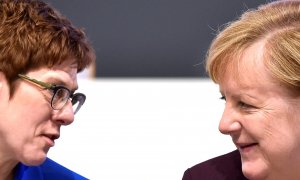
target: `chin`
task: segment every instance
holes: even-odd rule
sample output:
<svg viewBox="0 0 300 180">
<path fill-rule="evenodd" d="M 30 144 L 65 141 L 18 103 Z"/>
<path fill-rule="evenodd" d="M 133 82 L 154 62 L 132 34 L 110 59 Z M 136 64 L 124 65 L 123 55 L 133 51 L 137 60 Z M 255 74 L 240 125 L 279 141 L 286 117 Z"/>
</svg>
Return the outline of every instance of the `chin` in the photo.
<svg viewBox="0 0 300 180">
<path fill-rule="evenodd" d="M 22 159 L 21 162 L 22 163 L 28 166 L 37 166 L 43 163 L 46 159 L 46 154 L 34 154 L 31 156 L 27 156 Z"/>
<path fill-rule="evenodd" d="M 265 180 L 267 177 L 267 173 L 265 169 L 264 168 L 260 168 L 260 166 L 256 165 L 251 165 L 253 166 L 248 165 L 244 165 L 243 163 L 242 168 L 242 170 L 245 177 L 250 180 Z"/>
</svg>

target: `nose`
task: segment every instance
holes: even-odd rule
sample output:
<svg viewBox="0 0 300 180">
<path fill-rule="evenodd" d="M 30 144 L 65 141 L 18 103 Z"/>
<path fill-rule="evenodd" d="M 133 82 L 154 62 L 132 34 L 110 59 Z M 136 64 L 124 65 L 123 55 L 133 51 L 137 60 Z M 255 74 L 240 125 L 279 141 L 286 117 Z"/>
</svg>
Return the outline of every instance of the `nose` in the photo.
<svg viewBox="0 0 300 180">
<path fill-rule="evenodd" d="M 66 104 L 62 109 L 58 110 L 55 114 L 53 118 L 56 122 L 62 125 L 71 125 L 69 124 L 73 123 L 74 119 L 74 114 L 71 101 L 69 99 Z"/>
<path fill-rule="evenodd" d="M 240 131 L 242 127 L 240 120 L 240 117 L 238 116 L 238 112 L 235 111 L 231 106 L 226 103 L 224 111 L 222 115 L 222 117 L 219 123 L 219 130 L 222 134 L 231 135 L 235 133 Z"/>
</svg>

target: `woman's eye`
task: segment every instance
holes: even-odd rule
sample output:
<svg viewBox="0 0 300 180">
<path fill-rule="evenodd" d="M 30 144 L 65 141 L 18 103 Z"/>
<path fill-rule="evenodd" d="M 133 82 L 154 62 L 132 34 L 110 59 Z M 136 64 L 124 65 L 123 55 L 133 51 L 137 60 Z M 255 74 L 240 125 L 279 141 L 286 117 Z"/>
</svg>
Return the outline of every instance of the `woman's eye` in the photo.
<svg viewBox="0 0 300 180">
<path fill-rule="evenodd" d="M 239 103 L 238 101 L 238 106 L 243 109 L 246 109 L 253 108 L 253 106 L 240 101 Z"/>
</svg>

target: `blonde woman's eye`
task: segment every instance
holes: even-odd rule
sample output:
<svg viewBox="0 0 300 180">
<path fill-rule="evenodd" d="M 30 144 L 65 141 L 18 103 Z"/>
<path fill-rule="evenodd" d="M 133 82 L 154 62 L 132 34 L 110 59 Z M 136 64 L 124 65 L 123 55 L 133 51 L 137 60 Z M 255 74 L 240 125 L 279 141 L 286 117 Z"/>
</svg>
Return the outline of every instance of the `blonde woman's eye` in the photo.
<svg viewBox="0 0 300 180">
<path fill-rule="evenodd" d="M 238 106 L 243 109 L 253 108 L 253 106 L 240 101 L 239 103 L 238 101 Z"/>
</svg>

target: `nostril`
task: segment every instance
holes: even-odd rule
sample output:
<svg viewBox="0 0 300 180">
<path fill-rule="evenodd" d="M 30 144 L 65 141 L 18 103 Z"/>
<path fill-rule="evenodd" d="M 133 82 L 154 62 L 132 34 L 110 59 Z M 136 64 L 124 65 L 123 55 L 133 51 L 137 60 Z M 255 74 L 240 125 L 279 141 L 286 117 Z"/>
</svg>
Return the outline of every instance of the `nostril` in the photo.
<svg viewBox="0 0 300 180">
<path fill-rule="evenodd" d="M 236 121 L 232 123 L 231 122 L 230 129 L 235 130 L 240 130 L 241 128 L 241 124 L 238 122 Z"/>
<path fill-rule="evenodd" d="M 74 120 L 74 114 L 73 110 L 72 105 L 71 103 L 67 103 L 69 104 L 65 104 L 67 105 L 65 106 L 60 110 L 56 112 L 58 113 L 55 113 L 54 117 L 53 117 L 58 124 L 63 125 L 67 125 L 71 124 Z"/>
<path fill-rule="evenodd" d="M 69 117 L 65 117 L 65 118 L 60 120 L 62 125 L 69 125 L 73 123 L 74 121 L 74 116 L 70 117 L 72 116 L 67 116 Z"/>
<path fill-rule="evenodd" d="M 238 131 L 241 130 L 241 126 L 242 127 L 240 123 L 236 121 L 225 121 L 221 120 L 219 124 L 219 131 L 223 134 L 230 134 Z"/>
</svg>

